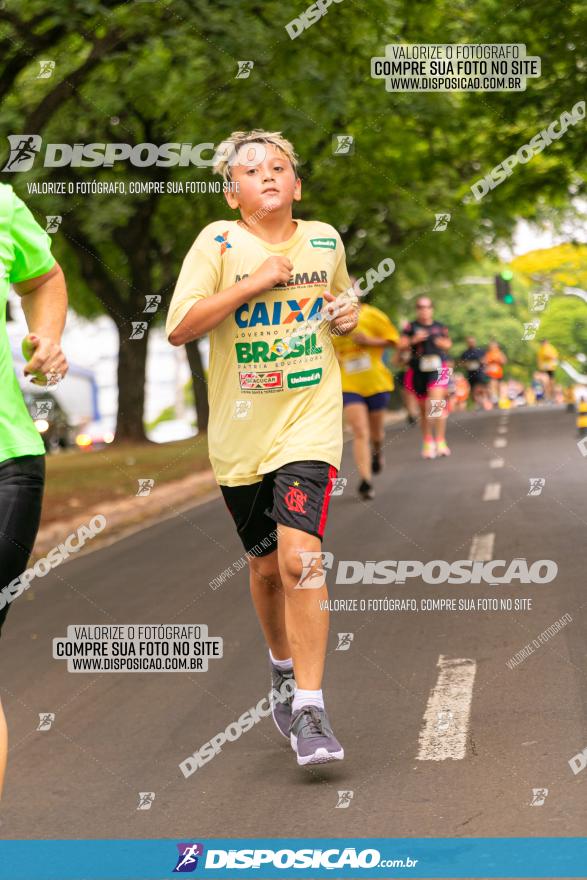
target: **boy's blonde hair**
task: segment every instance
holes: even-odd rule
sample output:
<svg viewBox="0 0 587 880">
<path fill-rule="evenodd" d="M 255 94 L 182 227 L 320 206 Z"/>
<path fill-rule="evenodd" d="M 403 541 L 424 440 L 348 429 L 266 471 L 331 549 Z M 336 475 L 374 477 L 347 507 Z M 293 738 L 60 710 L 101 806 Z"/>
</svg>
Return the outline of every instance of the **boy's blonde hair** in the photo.
<svg viewBox="0 0 587 880">
<path fill-rule="evenodd" d="M 214 158 L 216 159 L 213 169 L 214 173 L 221 174 L 226 181 L 231 181 L 232 164 L 241 147 L 250 143 L 270 144 L 284 154 L 291 164 L 296 177 L 298 177 L 298 158 L 290 141 L 283 137 L 281 132 L 270 132 L 255 129 L 248 132 L 238 131 L 234 132 L 220 144 Z"/>
</svg>

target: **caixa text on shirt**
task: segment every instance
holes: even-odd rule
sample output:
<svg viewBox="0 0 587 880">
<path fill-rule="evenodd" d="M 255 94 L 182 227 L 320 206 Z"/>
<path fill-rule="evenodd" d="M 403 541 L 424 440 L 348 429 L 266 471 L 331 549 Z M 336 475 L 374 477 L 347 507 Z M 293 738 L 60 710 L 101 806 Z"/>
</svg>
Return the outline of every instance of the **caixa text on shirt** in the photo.
<svg viewBox="0 0 587 880">
<path fill-rule="evenodd" d="M 248 302 L 239 307 L 234 314 L 236 325 L 242 328 L 253 327 L 259 325 L 265 326 L 287 324 L 295 322 L 302 323 L 304 319 L 304 309 L 312 302 L 307 318 L 308 321 L 320 313 L 323 303 L 323 298 L 319 297 L 312 301 L 310 297 L 297 299 L 277 300 L 271 303 L 261 301 L 256 303 L 251 310 Z"/>
</svg>

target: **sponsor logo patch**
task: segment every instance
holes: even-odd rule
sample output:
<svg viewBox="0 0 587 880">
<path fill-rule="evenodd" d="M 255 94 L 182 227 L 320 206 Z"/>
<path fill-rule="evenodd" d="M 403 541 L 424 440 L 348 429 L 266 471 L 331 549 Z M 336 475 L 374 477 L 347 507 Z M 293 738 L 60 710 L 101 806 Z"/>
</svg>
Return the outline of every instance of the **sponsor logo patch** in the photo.
<svg viewBox="0 0 587 880">
<path fill-rule="evenodd" d="M 283 375 L 282 371 L 270 371 L 265 372 L 239 372 L 240 390 L 251 392 L 267 392 L 283 390 Z"/>
<path fill-rule="evenodd" d="M 220 235 L 216 236 L 214 240 L 220 243 L 220 252 L 222 256 L 226 251 L 228 249 L 232 248 L 232 244 L 229 243 L 228 240 L 229 231 L 228 230 Z"/>
<path fill-rule="evenodd" d="M 313 248 L 328 249 L 336 250 L 336 239 L 332 238 L 314 238 L 309 240 Z"/>
<path fill-rule="evenodd" d="M 284 341 L 280 339 L 275 340 L 271 345 L 266 341 L 262 340 L 251 342 L 245 342 L 235 343 L 235 349 L 238 364 L 265 363 L 271 363 L 281 359 L 294 359 L 308 355 L 322 354 L 322 348 L 318 344 L 317 334 L 313 333 L 304 339 L 297 341 L 293 347 L 286 345 Z"/>
<path fill-rule="evenodd" d="M 289 388 L 307 387 L 318 384 L 320 383 L 322 376 L 322 368 L 314 368 L 316 369 L 294 372 L 290 373 L 287 377 L 287 383 Z"/>
</svg>

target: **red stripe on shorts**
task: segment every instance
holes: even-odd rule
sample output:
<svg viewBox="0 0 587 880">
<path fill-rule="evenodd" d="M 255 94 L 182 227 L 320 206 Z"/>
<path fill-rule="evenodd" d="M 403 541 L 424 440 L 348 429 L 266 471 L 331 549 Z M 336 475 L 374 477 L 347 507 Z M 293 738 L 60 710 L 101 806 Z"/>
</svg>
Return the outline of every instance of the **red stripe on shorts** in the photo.
<svg viewBox="0 0 587 880">
<path fill-rule="evenodd" d="M 322 539 L 326 524 L 330 499 L 333 487 L 333 479 L 338 475 L 338 469 L 331 465 L 330 464 L 328 474 L 328 484 L 325 490 L 322 509 L 318 529 L 318 534 Z"/>
</svg>

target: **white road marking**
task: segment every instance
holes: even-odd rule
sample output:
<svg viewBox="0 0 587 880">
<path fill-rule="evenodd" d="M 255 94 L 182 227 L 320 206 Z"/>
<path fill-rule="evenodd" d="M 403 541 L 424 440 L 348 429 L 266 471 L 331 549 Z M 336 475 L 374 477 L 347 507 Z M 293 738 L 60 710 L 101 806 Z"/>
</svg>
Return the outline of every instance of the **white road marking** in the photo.
<svg viewBox="0 0 587 880">
<path fill-rule="evenodd" d="M 476 668 L 476 662 L 470 659 L 450 658 L 440 655 L 437 665 L 440 669 L 437 681 L 430 693 L 424 717 L 424 725 L 419 735 L 419 748 L 417 759 L 437 761 L 448 760 L 460 760 L 465 757 Z"/>
<path fill-rule="evenodd" d="M 483 501 L 494 501 L 500 499 L 501 489 L 501 484 L 496 482 L 497 483 L 490 483 L 486 484 L 483 497 Z"/>
<path fill-rule="evenodd" d="M 493 556 L 493 550 L 495 537 L 495 533 L 487 533 L 480 535 L 474 535 L 472 541 L 468 557 L 469 560 L 486 562 L 492 560 Z"/>
<path fill-rule="evenodd" d="M 490 462 L 490 468 L 501 468 L 504 466 L 505 460 L 502 458 L 497 457 L 497 458 L 492 459 Z"/>
<path fill-rule="evenodd" d="M 508 426 L 504 424 L 505 425 L 502 425 L 498 426 L 497 431 L 498 434 L 506 434 L 508 430 Z"/>
<path fill-rule="evenodd" d="M 507 439 L 502 437 L 499 437 L 495 439 L 493 444 L 494 448 L 505 448 L 507 445 Z"/>
</svg>

